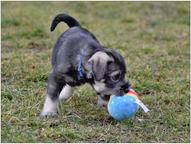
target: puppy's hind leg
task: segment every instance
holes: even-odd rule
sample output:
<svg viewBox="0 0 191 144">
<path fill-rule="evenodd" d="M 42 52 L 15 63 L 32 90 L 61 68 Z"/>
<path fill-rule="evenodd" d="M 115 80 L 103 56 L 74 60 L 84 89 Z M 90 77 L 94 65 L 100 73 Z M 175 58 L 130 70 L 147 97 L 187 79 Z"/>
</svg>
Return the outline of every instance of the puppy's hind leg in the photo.
<svg viewBox="0 0 191 144">
<path fill-rule="evenodd" d="M 47 91 L 47 92 L 44 105 L 43 108 L 43 109 L 40 116 L 43 117 L 45 117 L 54 116 L 58 114 L 58 109 L 59 95 L 62 89 L 65 84 L 65 83 L 58 81 L 58 80 L 52 72 L 49 76 Z"/>
<path fill-rule="evenodd" d="M 73 89 L 71 86 L 67 85 L 65 85 L 62 90 L 59 96 L 59 97 L 60 100 L 64 99 L 64 100 L 69 98 L 71 95 L 72 97 Z"/>
</svg>

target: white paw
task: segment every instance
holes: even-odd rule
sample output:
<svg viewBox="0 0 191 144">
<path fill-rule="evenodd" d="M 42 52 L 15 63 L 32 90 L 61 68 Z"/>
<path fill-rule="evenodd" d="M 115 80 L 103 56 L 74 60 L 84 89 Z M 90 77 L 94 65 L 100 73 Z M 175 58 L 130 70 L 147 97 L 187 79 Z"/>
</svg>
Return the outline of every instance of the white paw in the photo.
<svg viewBox="0 0 191 144">
<path fill-rule="evenodd" d="M 43 109 L 40 115 L 40 117 L 52 117 L 58 115 L 58 109 L 59 111 L 58 106 L 58 100 L 53 101 L 47 94 L 45 101 Z"/>
<path fill-rule="evenodd" d="M 71 95 L 72 97 L 73 90 L 71 86 L 67 85 L 65 86 L 64 86 L 59 96 L 60 101 L 62 99 L 66 99 L 70 97 Z"/>
</svg>

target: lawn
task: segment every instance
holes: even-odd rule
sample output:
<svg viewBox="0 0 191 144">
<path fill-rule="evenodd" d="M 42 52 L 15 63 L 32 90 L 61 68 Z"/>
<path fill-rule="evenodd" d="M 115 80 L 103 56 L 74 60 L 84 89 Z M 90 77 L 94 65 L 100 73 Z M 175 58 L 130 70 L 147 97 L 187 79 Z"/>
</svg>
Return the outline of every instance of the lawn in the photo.
<svg viewBox="0 0 191 144">
<path fill-rule="evenodd" d="M 2 2 L 1 19 L 1 142 L 8 142 L 98 142 L 172 142 L 186 143 L 190 142 L 190 47 L 189 35 L 190 15 L 189 2 Z M 88 84 L 80 87 L 76 87 L 73 95 L 69 100 L 60 102 L 61 113 L 57 118 L 44 119 L 40 119 L 39 115 L 42 108 L 46 91 L 47 82 L 47 78 L 51 68 L 50 62 L 52 49 L 59 35 L 68 28 L 64 23 L 60 23 L 54 32 L 50 32 L 50 24 L 53 17 L 60 12 L 65 12 L 79 20 L 82 26 L 88 29 L 95 34 L 95 35 L 104 46 L 111 47 L 118 50 L 125 58 L 128 72 L 126 78 L 131 81 L 133 87 L 140 95 L 142 99 L 151 111 L 146 115 L 140 108 L 137 114 L 133 117 L 124 121 L 116 121 L 110 118 L 108 114 L 102 109 L 96 108 L 96 94 Z"/>
</svg>

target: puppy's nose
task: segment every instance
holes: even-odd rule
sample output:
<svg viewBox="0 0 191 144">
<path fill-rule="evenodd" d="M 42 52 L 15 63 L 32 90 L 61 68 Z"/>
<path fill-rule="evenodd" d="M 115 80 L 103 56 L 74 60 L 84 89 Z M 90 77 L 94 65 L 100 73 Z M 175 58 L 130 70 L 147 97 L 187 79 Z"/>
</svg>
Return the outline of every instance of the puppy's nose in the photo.
<svg viewBox="0 0 191 144">
<path fill-rule="evenodd" d="M 125 93 L 127 93 L 129 90 L 131 86 L 131 85 L 129 81 L 127 81 L 123 83 L 120 90 L 121 90 Z"/>
</svg>

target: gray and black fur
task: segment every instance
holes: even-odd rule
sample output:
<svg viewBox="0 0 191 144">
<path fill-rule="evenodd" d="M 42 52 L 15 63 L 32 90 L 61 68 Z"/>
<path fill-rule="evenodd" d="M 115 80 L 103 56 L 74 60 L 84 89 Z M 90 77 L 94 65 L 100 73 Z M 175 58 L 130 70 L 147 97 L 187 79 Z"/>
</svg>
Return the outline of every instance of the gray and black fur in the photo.
<svg viewBox="0 0 191 144">
<path fill-rule="evenodd" d="M 106 106 L 105 96 L 109 97 L 108 96 L 112 94 L 123 95 L 123 93 L 127 92 L 130 86 L 130 84 L 124 80 L 125 76 L 126 70 L 125 62 L 123 58 L 119 53 L 112 49 L 103 47 L 93 34 L 86 29 L 82 28 L 77 20 L 72 17 L 65 14 L 58 14 L 53 20 L 51 26 L 51 31 L 55 31 L 54 30 L 59 22 L 65 22 L 69 27 L 58 39 L 53 50 L 52 57 L 52 70 L 49 76 L 48 82 L 47 93 L 45 102 L 43 110 L 40 116 L 44 116 L 55 115 L 58 111 L 58 105 L 59 97 L 66 99 L 71 96 L 72 92 L 72 87 L 82 85 L 80 84 L 88 83 L 95 89 L 98 95 L 98 104 L 101 105 Z M 79 77 L 79 71 L 78 66 L 83 70 L 83 75 Z"/>
</svg>

